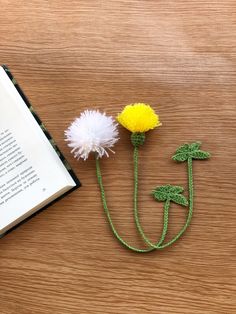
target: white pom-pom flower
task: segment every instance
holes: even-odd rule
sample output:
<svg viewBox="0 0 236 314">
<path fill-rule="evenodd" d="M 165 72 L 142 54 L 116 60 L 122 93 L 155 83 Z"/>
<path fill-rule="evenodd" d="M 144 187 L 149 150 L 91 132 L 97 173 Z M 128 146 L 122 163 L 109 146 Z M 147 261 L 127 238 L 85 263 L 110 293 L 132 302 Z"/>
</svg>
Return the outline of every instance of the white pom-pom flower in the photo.
<svg viewBox="0 0 236 314">
<path fill-rule="evenodd" d="M 72 152 L 75 158 L 79 159 L 81 158 L 86 160 L 91 152 L 96 152 L 98 157 L 109 156 L 107 150 L 113 151 L 111 149 L 118 140 L 118 134 L 117 125 L 112 117 L 100 112 L 97 110 L 85 110 L 80 116 L 79 118 L 76 118 L 65 132 L 66 139 L 64 140 L 68 141 L 68 146 L 72 148 Z"/>
</svg>

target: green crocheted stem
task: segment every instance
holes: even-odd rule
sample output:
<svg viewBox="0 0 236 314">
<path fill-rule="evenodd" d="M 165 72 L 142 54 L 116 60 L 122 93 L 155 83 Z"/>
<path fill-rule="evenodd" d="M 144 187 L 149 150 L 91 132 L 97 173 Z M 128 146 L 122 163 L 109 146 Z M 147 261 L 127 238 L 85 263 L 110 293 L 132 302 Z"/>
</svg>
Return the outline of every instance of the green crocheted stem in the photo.
<svg viewBox="0 0 236 314">
<path fill-rule="evenodd" d="M 168 221 L 169 213 L 170 201 L 169 199 L 165 201 L 164 207 L 163 222 L 163 228 L 161 236 L 158 242 L 154 244 L 147 238 L 141 225 L 139 220 L 138 203 L 138 146 L 135 146 L 134 149 L 133 160 L 134 158 L 134 215 L 136 227 L 144 241 L 150 246 L 154 249 L 158 249 L 159 247 L 163 242 L 167 233 L 168 227 Z"/>
<path fill-rule="evenodd" d="M 189 209 L 187 218 L 185 224 L 178 234 L 171 240 L 158 248 L 162 249 L 166 247 L 169 246 L 178 240 L 189 226 L 192 218 L 193 210 L 194 189 L 193 182 L 193 174 L 192 159 L 190 156 L 187 161 L 188 165 L 187 167 L 188 169 L 188 177 L 189 195 Z"/>
<path fill-rule="evenodd" d="M 172 239 L 168 242 L 162 245 L 166 235 L 168 227 L 168 213 L 170 202 L 169 200 L 166 201 L 164 207 L 164 216 L 165 218 L 163 224 L 163 232 L 160 239 L 158 243 L 154 244 L 149 239 L 145 234 L 143 229 L 140 223 L 138 209 L 137 201 L 138 193 L 138 147 L 135 147 L 134 150 L 134 214 L 135 222 L 137 229 L 145 242 L 154 249 L 162 249 L 172 244 L 178 240 L 185 231 L 189 225 L 191 221 L 193 209 L 193 185 L 192 162 L 192 157 L 188 158 L 188 171 L 189 193 L 189 210 L 187 219 L 185 224 L 178 234 Z"/>
<path fill-rule="evenodd" d="M 100 167 L 99 159 L 96 155 L 96 173 L 98 181 L 99 186 L 100 188 L 101 196 L 103 207 L 109 223 L 112 231 L 114 235 L 119 241 L 122 245 L 131 250 L 135 252 L 141 253 L 145 253 L 150 252 L 154 250 L 154 248 L 140 249 L 130 245 L 120 236 L 115 227 L 112 220 L 107 204 L 106 199 L 105 192 L 102 180 L 101 170 Z"/>
</svg>

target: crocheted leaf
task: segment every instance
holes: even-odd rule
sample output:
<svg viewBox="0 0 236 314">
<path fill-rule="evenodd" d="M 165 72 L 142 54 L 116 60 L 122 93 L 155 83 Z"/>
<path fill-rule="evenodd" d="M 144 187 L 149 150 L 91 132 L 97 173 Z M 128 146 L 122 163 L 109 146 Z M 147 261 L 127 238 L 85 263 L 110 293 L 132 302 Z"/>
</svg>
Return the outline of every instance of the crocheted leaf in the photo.
<svg viewBox="0 0 236 314">
<path fill-rule="evenodd" d="M 184 206 L 188 206 L 188 202 L 185 196 L 184 196 L 180 194 L 172 194 L 171 197 L 171 201 L 172 201 L 180 205 Z"/>
<path fill-rule="evenodd" d="M 162 185 L 164 186 L 160 186 L 156 188 L 156 192 L 157 191 L 161 193 L 169 193 L 172 186 L 170 185 Z"/>
<path fill-rule="evenodd" d="M 186 206 L 188 205 L 188 202 L 186 198 L 182 195 L 181 194 L 184 190 L 184 188 L 179 186 L 165 185 L 166 186 L 161 186 L 156 188 L 152 193 L 154 197 L 157 201 L 164 201 L 169 200 L 181 205 Z"/>
<path fill-rule="evenodd" d="M 201 146 L 201 142 L 196 142 L 189 144 L 189 147 L 191 151 L 199 150 L 200 146 Z"/>
<path fill-rule="evenodd" d="M 173 156 L 172 159 L 179 162 L 183 162 L 187 160 L 189 156 L 188 152 L 183 153 L 185 152 L 181 153 L 178 153 Z"/>
<path fill-rule="evenodd" d="M 162 186 L 156 187 L 156 188 L 152 193 L 153 197 L 158 201 L 166 201 L 168 198 L 170 186 L 168 185 L 164 186 Z"/>
<path fill-rule="evenodd" d="M 179 162 L 183 162 L 187 160 L 188 160 L 189 157 L 195 159 L 206 159 L 210 157 L 210 154 L 206 152 L 200 150 L 201 142 L 192 142 L 194 143 L 186 144 L 185 144 L 181 146 L 177 149 L 175 155 L 171 158 L 174 160 Z"/>
<path fill-rule="evenodd" d="M 210 153 L 200 150 L 196 150 L 198 151 L 194 151 L 191 155 L 192 158 L 195 159 L 208 159 L 210 157 Z"/>
<path fill-rule="evenodd" d="M 181 146 L 176 150 L 177 155 L 179 153 L 184 153 L 189 151 L 189 144 L 185 144 Z"/>
<path fill-rule="evenodd" d="M 158 201 L 166 201 L 168 197 L 168 194 L 159 190 L 160 191 L 156 190 L 152 192 L 153 197 Z"/>
<path fill-rule="evenodd" d="M 180 186 L 170 186 L 170 192 L 173 193 L 178 193 L 176 194 L 181 193 L 184 191 L 184 188 Z"/>
</svg>

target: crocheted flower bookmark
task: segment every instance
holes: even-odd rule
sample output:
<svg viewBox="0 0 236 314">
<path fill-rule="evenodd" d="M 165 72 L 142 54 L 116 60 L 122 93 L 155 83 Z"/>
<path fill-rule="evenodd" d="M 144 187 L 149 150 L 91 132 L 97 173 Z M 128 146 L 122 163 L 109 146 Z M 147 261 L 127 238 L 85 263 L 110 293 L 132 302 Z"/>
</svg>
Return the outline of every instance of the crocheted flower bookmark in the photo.
<svg viewBox="0 0 236 314">
<path fill-rule="evenodd" d="M 146 132 L 161 125 L 159 117 L 150 106 L 142 103 L 137 103 L 132 105 L 127 105 L 117 118 L 119 123 L 131 132 L 131 142 L 134 148 L 133 154 L 134 168 L 134 194 L 133 198 L 134 202 L 134 218 L 137 229 L 148 248 L 137 248 L 128 244 L 119 234 L 113 223 L 107 204 L 106 198 L 99 161 L 104 155 L 108 156 L 108 151 L 112 151 L 111 149 L 118 140 L 118 134 L 117 125 L 112 117 L 98 111 L 88 110 L 82 113 L 80 117 L 76 119 L 65 132 L 66 140 L 71 148 L 75 158 L 86 160 L 91 152 L 95 154 L 96 168 L 96 173 L 100 190 L 103 207 L 112 231 L 116 238 L 127 248 L 133 251 L 141 253 L 149 252 L 158 249 L 162 249 L 172 244 L 180 238 L 190 224 L 193 211 L 193 173 L 192 164 L 194 159 L 209 159 L 210 153 L 200 150 L 201 142 L 185 144 L 177 149 L 175 155 L 171 158 L 178 162 L 187 162 L 188 180 L 188 199 L 183 195 L 184 189 L 180 186 L 167 185 L 156 187 L 152 194 L 155 200 L 164 202 L 163 221 L 163 229 L 159 241 L 153 244 L 144 232 L 139 219 L 138 204 L 138 157 L 139 147 L 144 144 Z M 166 243 L 164 242 L 168 229 L 168 223 L 169 209 L 172 202 L 188 208 L 188 214 L 185 224 L 175 237 Z"/>
</svg>

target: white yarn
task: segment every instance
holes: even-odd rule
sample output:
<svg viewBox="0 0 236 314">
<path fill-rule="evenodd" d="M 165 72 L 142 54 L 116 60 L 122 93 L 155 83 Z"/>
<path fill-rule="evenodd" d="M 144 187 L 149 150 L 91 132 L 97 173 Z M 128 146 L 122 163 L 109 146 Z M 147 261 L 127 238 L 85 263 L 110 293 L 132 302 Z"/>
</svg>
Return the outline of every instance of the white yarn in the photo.
<svg viewBox="0 0 236 314">
<path fill-rule="evenodd" d="M 65 132 L 66 139 L 65 140 L 69 142 L 68 146 L 72 148 L 71 152 L 73 153 L 75 158 L 79 159 L 81 158 L 86 160 L 91 152 L 96 152 L 100 159 L 104 155 L 109 156 L 106 149 L 113 150 L 109 149 L 118 141 L 118 134 L 117 125 L 112 117 L 100 112 L 97 110 L 85 110 L 80 116 L 79 118 L 76 118 Z"/>
</svg>

